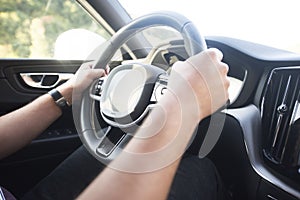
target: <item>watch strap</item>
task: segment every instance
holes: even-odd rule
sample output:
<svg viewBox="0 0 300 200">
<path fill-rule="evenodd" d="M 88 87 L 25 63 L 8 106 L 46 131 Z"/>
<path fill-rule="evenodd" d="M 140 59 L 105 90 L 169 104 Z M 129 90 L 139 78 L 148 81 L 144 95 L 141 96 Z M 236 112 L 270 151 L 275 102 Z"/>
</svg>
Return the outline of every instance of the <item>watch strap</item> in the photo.
<svg viewBox="0 0 300 200">
<path fill-rule="evenodd" d="M 53 99 L 56 104 L 62 111 L 69 107 L 69 104 L 68 103 L 62 94 L 56 89 L 53 89 L 48 92 L 48 93 Z"/>
</svg>

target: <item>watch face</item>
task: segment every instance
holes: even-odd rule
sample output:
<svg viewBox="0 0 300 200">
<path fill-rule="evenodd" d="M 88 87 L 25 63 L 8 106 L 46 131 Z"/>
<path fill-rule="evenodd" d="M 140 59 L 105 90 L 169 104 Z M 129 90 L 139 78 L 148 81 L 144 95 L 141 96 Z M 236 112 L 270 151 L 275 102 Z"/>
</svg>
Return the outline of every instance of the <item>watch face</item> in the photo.
<svg viewBox="0 0 300 200">
<path fill-rule="evenodd" d="M 61 98 L 57 100 L 56 103 L 59 107 L 66 107 L 67 105 L 67 103 L 65 99 L 63 98 Z"/>
</svg>

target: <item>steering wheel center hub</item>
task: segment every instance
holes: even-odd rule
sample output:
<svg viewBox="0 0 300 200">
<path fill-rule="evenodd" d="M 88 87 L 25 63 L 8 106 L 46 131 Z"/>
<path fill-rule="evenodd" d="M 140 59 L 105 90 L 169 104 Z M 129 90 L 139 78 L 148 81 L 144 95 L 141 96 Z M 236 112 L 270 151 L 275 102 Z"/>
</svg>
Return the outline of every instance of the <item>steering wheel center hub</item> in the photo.
<svg viewBox="0 0 300 200">
<path fill-rule="evenodd" d="M 143 115 L 147 114 L 147 109 L 150 102 L 154 87 L 159 75 L 165 73 L 165 71 L 157 67 L 151 65 L 147 65 L 139 63 L 135 63 L 133 64 L 127 64 L 119 66 L 112 70 L 104 84 L 102 88 L 102 93 L 100 105 L 101 110 L 100 111 L 103 118 L 106 122 L 112 126 L 119 127 L 127 128 L 134 125 L 141 120 Z"/>
</svg>

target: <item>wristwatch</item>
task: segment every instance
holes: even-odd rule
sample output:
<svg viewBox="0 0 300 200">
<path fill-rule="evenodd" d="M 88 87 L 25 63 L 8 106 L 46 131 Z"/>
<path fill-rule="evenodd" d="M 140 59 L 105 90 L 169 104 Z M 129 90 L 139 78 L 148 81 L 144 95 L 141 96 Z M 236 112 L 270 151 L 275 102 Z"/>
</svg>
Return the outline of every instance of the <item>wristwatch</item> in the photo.
<svg viewBox="0 0 300 200">
<path fill-rule="evenodd" d="M 66 99 L 62 95 L 57 89 L 53 89 L 48 92 L 48 93 L 53 99 L 58 107 L 63 111 L 69 107 L 70 106 Z"/>
</svg>

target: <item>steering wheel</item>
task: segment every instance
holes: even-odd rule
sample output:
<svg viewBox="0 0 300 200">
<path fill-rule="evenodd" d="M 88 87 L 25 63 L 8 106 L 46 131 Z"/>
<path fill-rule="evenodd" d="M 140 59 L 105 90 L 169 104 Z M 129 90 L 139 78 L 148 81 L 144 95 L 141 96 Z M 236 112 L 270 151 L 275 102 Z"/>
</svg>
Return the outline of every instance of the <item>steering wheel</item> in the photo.
<svg viewBox="0 0 300 200">
<path fill-rule="evenodd" d="M 153 100 L 158 87 L 161 91 L 166 88 L 168 77 L 165 71 L 155 66 L 136 63 L 131 63 L 118 66 L 112 70 L 106 79 L 102 79 L 95 82 L 87 92 L 83 95 L 76 111 L 73 110 L 75 121 L 81 140 L 90 153 L 100 161 L 106 164 L 115 159 L 134 135 L 134 131 L 138 126 L 154 104 L 157 99 Z M 134 20 L 130 23 L 122 28 L 108 41 L 94 67 L 105 68 L 116 52 L 123 45 L 134 35 L 149 27 L 162 26 L 168 26 L 178 31 L 183 37 L 185 49 L 189 56 L 194 55 L 206 49 L 206 44 L 204 39 L 198 32 L 192 22 L 185 17 L 177 13 L 171 12 L 162 12 L 146 15 Z M 100 124 L 97 117 L 96 112 L 100 113 Z M 100 105 L 98 109 L 96 105 Z"/>
</svg>

